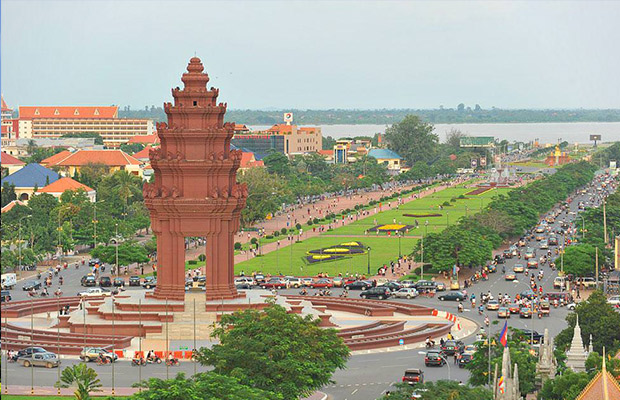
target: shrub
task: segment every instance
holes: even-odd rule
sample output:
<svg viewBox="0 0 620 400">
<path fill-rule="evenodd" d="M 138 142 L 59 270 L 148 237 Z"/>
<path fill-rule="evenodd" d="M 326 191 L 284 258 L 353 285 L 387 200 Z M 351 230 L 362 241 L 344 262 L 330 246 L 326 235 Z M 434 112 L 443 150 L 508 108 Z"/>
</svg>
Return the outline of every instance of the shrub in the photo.
<svg viewBox="0 0 620 400">
<path fill-rule="evenodd" d="M 298 223 L 295 225 L 295 226 L 297 230 L 300 230 L 302 227 L 302 225 Z"/>
<path fill-rule="evenodd" d="M 258 242 L 257 237 L 256 239 L 255 237 L 251 239 L 250 242 L 252 244 L 256 244 Z"/>
<path fill-rule="evenodd" d="M 447 206 L 451 206 L 450 202 L 446 201 L 443 203 L 442 202 L 442 206 L 449 207 Z"/>
<path fill-rule="evenodd" d="M 276 231 L 278 230 L 274 231 L 272 235 L 275 237 L 278 237 L 280 235 L 280 231 Z"/>
<path fill-rule="evenodd" d="M 189 260 L 188 263 L 188 265 L 197 265 L 197 260 Z"/>
<path fill-rule="evenodd" d="M 241 250 L 242 248 L 242 244 L 239 242 L 235 242 L 234 245 L 234 249 L 237 250 Z"/>
<path fill-rule="evenodd" d="M 280 232 L 281 232 L 282 235 L 285 235 L 287 233 L 287 229 L 285 228 L 281 228 Z"/>
<path fill-rule="evenodd" d="M 272 239 L 275 237 L 272 235 L 266 235 L 266 239 Z"/>
<path fill-rule="evenodd" d="M 314 224 L 319 224 L 321 220 L 317 218 L 314 218 L 313 221 Z"/>
<path fill-rule="evenodd" d="M 202 262 L 204 262 L 206 260 L 206 256 L 205 254 L 201 254 L 198 256 L 198 260 Z"/>
<path fill-rule="evenodd" d="M 458 196 L 458 199 L 466 199 L 466 196 L 463 194 L 462 194 Z"/>
<path fill-rule="evenodd" d="M 313 220 L 311 219 L 310 218 L 307 222 L 307 225 L 312 225 L 313 224 Z"/>
</svg>

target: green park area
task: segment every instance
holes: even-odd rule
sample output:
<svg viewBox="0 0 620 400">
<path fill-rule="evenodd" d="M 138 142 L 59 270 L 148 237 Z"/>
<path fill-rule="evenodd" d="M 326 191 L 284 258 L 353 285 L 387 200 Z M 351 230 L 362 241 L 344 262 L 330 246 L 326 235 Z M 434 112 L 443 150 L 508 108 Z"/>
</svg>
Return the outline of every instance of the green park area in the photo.
<svg viewBox="0 0 620 400">
<path fill-rule="evenodd" d="M 353 223 L 330 230 L 320 235 L 297 242 L 290 246 L 285 246 L 289 241 L 283 240 L 281 249 L 235 264 L 235 273 L 239 274 L 242 270 L 246 275 L 254 271 L 271 274 L 314 276 L 320 272 L 326 272 L 331 276 L 341 274 L 367 274 L 369 261 L 371 274 L 375 274 L 379 268 L 398 258 L 399 254 L 411 254 L 416 243 L 424 234 L 442 231 L 449 224 L 455 224 L 459 218 L 481 211 L 495 196 L 506 193 L 511 189 L 505 188 L 492 189 L 479 194 L 465 195 L 475 189 L 459 187 L 441 190 L 424 198 L 411 201 L 395 209 L 380 212 L 369 216 Z M 358 241 L 360 250 L 356 254 L 338 253 L 333 248 Z M 314 250 L 318 259 L 307 259 Z M 326 257 L 327 254 L 343 255 L 339 257 Z M 403 234 L 401 239 L 396 232 L 399 228 Z M 367 253 L 370 246 L 370 257 Z M 324 250 L 316 254 L 319 249 Z"/>
</svg>

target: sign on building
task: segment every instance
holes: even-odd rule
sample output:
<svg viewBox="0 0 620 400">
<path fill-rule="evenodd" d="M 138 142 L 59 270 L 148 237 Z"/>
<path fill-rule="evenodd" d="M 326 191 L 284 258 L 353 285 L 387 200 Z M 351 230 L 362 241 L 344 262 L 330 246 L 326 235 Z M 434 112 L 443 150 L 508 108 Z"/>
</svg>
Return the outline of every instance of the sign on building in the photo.
<svg viewBox="0 0 620 400">
<path fill-rule="evenodd" d="M 486 156 L 482 156 L 481 158 L 480 156 L 480 166 L 485 167 L 487 163 L 486 160 Z"/>
<path fill-rule="evenodd" d="M 286 122 L 288 126 L 289 125 L 292 123 L 293 119 L 293 113 L 289 112 L 288 113 L 284 113 L 283 117 L 285 124 Z"/>
<path fill-rule="evenodd" d="M 476 168 L 477 166 L 477 159 L 472 159 L 471 162 L 471 166 L 472 168 Z"/>
</svg>

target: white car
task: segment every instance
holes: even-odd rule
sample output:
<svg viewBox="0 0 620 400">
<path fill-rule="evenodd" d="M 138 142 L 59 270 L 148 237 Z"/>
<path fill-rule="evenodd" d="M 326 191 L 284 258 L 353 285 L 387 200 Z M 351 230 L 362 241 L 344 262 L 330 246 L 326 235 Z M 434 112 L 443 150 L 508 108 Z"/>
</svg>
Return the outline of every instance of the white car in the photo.
<svg viewBox="0 0 620 400">
<path fill-rule="evenodd" d="M 616 296 L 612 296 L 606 301 L 610 304 L 616 306 L 620 306 L 620 296 L 618 295 L 614 295 Z"/>
<path fill-rule="evenodd" d="M 248 284 L 252 286 L 257 285 L 252 277 L 247 277 L 243 276 L 245 277 L 239 277 L 234 280 L 235 285 L 242 284 Z"/>
<path fill-rule="evenodd" d="M 414 288 L 408 288 L 404 287 L 394 292 L 392 292 L 392 296 L 398 298 L 405 298 L 409 299 L 414 298 L 418 296 L 418 291 Z"/>
<path fill-rule="evenodd" d="M 397 282 L 401 284 L 403 288 L 412 288 L 414 286 L 415 282 L 411 280 L 406 280 Z"/>
<path fill-rule="evenodd" d="M 288 276 L 286 278 L 285 276 L 283 280 L 287 285 L 287 287 L 299 288 L 299 287 L 303 286 L 303 283 L 301 278 Z"/>
<path fill-rule="evenodd" d="M 110 296 L 111 292 L 108 290 L 103 289 L 98 287 L 94 288 L 90 288 L 84 291 L 78 293 L 77 295 L 81 297 L 86 297 L 105 296 Z"/>
</svg>

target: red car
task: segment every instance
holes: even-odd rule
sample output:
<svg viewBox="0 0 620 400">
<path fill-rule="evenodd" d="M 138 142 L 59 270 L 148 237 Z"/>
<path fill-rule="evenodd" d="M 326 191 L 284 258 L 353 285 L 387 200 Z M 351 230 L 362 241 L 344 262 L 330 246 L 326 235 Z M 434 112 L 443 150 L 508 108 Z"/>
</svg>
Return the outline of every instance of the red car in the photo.
<svg viewBox="0 0 620 400">
<path fill-rule="evenodd" d="M 527 263 L 527 267 L 531 269 L 537 269 L 538 267 L 538 262 L 534 260 L 529 260 Z"/>
<path fill-rule="evenodd" d="M 333 283 L 331 280 L 327 279 L 320 279 L 318 280 L 313 282 L 310 285 L 311 288 L 329 288 L 333 287 Z"/>
<path fill-rule="evenodd" d="M 286 283 L 280 278 L 272 278 L 265 282 L 260 286 L 264 289 L 269 289 L 273 288 L 280 289 L 286 288 Z"/>
</svg>

